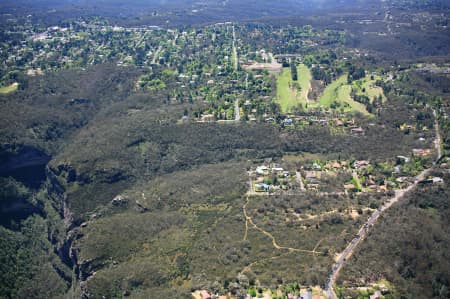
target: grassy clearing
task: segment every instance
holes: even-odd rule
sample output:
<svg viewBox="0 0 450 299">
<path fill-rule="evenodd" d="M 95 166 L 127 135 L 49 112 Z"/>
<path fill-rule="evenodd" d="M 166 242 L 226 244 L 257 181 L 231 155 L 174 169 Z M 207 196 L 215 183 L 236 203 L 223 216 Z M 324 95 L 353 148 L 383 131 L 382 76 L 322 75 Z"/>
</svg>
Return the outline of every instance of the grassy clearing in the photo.
<svg viewBox="0 0 450 299">
<path fill-rule="evenodd" d="M 381 87 L 375 85 L 375 81 L 383 79 L 379 76 L 375 76 L 372 80 L 370 76 L 366 76 L 366 77 L 359 80 L 353 82 L 352 85 L 353 90 L 355 91 L 357 95 L 361 95 L 367 96 L 372 102 L 374 97 L 378 98 L 381 94 L 383 102 L 387 99 L 386 98 Z"/>
<path fill-rule="evenodd" d="M 357 111 L 367 115 L 368 113 L 364 105 L 353 100 L 351 94 L 353 86 L 347 83 L 347 75 L 343 75 L 329 85 L 327 87 L 318 102 L 310 102 L 307 97 L 311 84 L 311 74 L 309 69 L 304 64 L 298 65 L 298 73 L 299 79 L 296 83 L 292 81 L 290 68 L 283 68 L 283 70 L 277 79 L 277 98 L 283 112 L 288 112 L 294 107 L 300 104 L 309 108 L 321 106 L 327 108 L 341 109 L 346 112 L 353 111 Z M 362 92 L 364 87 L 364 92 L 369 94 L 378 96 L 380 91 L 377 86 L 374 85 L 376 78 L 374 80 L 362 81 L 355 84 L 356 90 Z"/>
<path fill-rule="evenodd" d="M 312 77 L 311 73 L 309 69 L 306 65 L 302 64 L 300 64 L 297 69 L 298 73 L 298 84 L 300 87 L 300 99 L 301 103 L 307 103 L 308 101 L 308 94 L 311 87 L 311 81 Z"/>
<path fill-rule="evenodd" d="M 331 107 L 333 106 L 342 107 L 344 111 L 357 111 L 367 115 L 368 113 L 364 105 L 353 100 L 350 95 L 352 88 L 351 86 L 347 84 L 347 75 L 342 75 L 342 76 L 327 86 L 322 96 L 319 100 L 319 105 L 325 107 Z"/>
<path fill-rule="evenodd" d="M 290 68 L 284 68 L 280 74 L 277 79 L 277 98 L 283 112 L 289 112 L 291 109 L 299 104 L 306 106 L 307 102 L 308 102 L 307 97 L 310 87 L 311 75 L 310 71 L 307 66 L 302 64 L 297 67 L 298 73 L 298 82 L 293 82 Z"/>
<path fill-rule="evenodd" d="M 18 88 L 19 83 L 18 85 L 18 83 L 14 83 L 10 85 L 5 87 L 0 87 L 0 94 L 6 94 L 16 91 Z"/>
<path fill-rule="evenodd" d="M 296 102 L 296 92 L 291 86 L 292 79 L 291 78 L 291 72 L 289 68 L 283 68 L 282 72 L 277 79 L 277 100 L 281 107 L 282 112 L 286 112 L 292 107 L 293 107 Z"/>
</svg>

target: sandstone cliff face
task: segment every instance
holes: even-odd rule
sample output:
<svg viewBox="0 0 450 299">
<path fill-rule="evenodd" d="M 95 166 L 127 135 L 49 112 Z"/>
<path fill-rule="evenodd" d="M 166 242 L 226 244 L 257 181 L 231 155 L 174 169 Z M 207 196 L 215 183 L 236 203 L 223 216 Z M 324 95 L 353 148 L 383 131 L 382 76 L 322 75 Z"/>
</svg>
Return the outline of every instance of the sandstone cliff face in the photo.
<svg viewBox="0 0 450 299">
<path fill-rule="evenodd" d="M 72 268 L 72 275 L 71 279 L 72 287 L 72 292 L 79 294 L 84 299 L 88 296 L 83 289 L 83 283 L 92 273 L 89 266 L 91 261 L 80 261 L 78 258 L 78 253 L 73 243 L 84 235 L 79 230 L 79 226 L 74 219 L 73 215 L 69 208 L 67 200 L 67 189 L 74 183 L 83 183 L 83 179 L 78 176 L 74 167 L 69 164 L 61 164 L 56 166 L 49 165 L 46 172 L 47 176 L 47 188 L 48 196 L 51 200 L 53 205 L 58 212 L 64 224 L 65 234 L 63 241 L 54 238 L 52 242 L 60 258 L 64 263 Z"/>
</svg>

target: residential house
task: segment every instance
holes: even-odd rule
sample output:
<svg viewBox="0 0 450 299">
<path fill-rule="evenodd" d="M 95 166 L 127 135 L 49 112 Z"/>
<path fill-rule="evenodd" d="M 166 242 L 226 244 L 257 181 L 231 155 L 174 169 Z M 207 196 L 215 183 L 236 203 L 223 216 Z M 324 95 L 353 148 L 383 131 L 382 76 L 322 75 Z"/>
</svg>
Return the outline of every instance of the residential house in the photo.
<svg viewBox="0 0 450 299">
<path fill-rule="evenodd" d="M 432 154 L 432 150 L 430 149 L 413 149 L 413 155 L 416 156 L 421 156 L 423 157 L 428 156 Z"/>
<path fill-rule="evenodd" d="M 312 294 L 312 290 L 308 288 L 306 292 L 304 293 L 302 293 L 298 296 L 294 295 L 290 293 L 288 294 L 287 298 L 290 299 L 313 299 Z"/>
<path fill-rule="evenodd" d="M 350 191 L 354 191 L 356 190 L 356 186 L 353 184 L 344 184 L 344 189 Z"/>
<path fill-rule="evenodd" d="M 438 177 L 434 177 L 430 179 L 432 183 L 442 183 L 444 182 L 442 178 Z"/>
<path fill-rule="evenodd" d="M 378 186 L 376 184 L 372 184 L 368 186 L 369 189 L 373 191 L 377 190 Z"/>
<path fill-rule="evenodd" d="M 202 290 L 201 289 L 200 294 L 201 299 L 212 299 L 212 297 L 206 290 Z"/>
<path fill-rule="evenodd" d="M 380 185 L 377 192 L 381 192 L 385 193 L 389 190 L 388 189 L 386 185 L 382 185 L 381 187 Z"/>
<path fill-rule="evenodd" d="M 370 296 L 370 299 L 381 299 L 382 297 L 382 296 L 381 292 L 377 290 L 374 294 Z"/>
<path fill-rule="evenodd" d="M 214 122 L 216 119 L 214 115 L 212 114 L 206 114 L 201 116 L 201 121 L 206 122 Z"/>
<path fill-rule="evenodd" d="M 312 289 L 308 288 L 306 292 L 307 293 L 303 293 L 301 294 L 299 299 L 312 299 Z"/>
<path fill-rule="evenodd" d="M 396 182 L 400 183 L 404 183 L 409 181 L 411 179 L 408 177 L 398 177 L 397 179 L 396 177 Z"/>
<path fill-rule="evenodd" d="M 367 161 L 365 160 L 361 160 L 359 161 L 355 161 L 354 164 L 354 168 L 356 169 L 365 168 L 371 164 Z"/>
<path fill-rule="evenodd" d="M 335 125 L 339 127 L 342 126 L 344 126 L 344 122 L 341 120 L 337 119 L 336 121 L 335 119 Z"/>
<path fill-rule="evenodd" d="M 364 135 L 365 131 L 363 128 L 359 127 L 357 128 L 352 128 L 351 130 L 351 134 L 354 135 L 360 136 Z"/>
<path fill-rule="evenodd" d="M 319 121 L 320 125 L 325 126 L 329 125 L 328 124 L 328 120 L 326 119 L 320 119 Z"/>
<path fill-rule="evenodd" d="M 308 184 L 308 189 L 314 191 L 319 191 L 320 185 L 321 184 L 315 183 L 312 183 Z"/>
<path fill-rule="evenodd" d="M 270 185 L 263 183 L 257 183 L 259 184 L 255 184 L 256 191 L 259 192 L 268 192 L 270 189 Z"/>
<path fill-rule="evenodd" d="M 339 162 L 336 162 L 332 163 L 331 167 L 336 170 L 337 170 L 341 168 L 341 164 Z"/>
<path fill-rule="evenodd" d="M 292 125 L 293 124 L 293 120 L 291 118 L 288 118 L 284 119 L 284 124 L 287 125 Z"/>
<path fill-rule="evenodd" d="M 403 156 L 397 156 L 397 159 L 405 161 L 403 162 L 406 163 L 407 163 L 411 160 L 407 157 Z"/>
<path fill-rule="evenodd" d="M 256 169 L 256 174 L 259 175 L 268 175 L 269 171 L 269 168 L 267 166 L 263 165 L 262 166 L 258 166 Z"/>
<path fill-rule="evenodd" d="M 315 169 L 320 170 L 321 168 L 321 167 L 318 163 L 314 162 L 312 166 L 312 169 Z"/>
<path fill-rule="evenodd" d="M 345 122 L 345 125 L 348 126 L 354 126 L 355 125 L 355 121 L 352 119 L 353 120 L 349 120 Z"/>
<path fill-rule="evenodd" d="M 368 186 L 372 185 L 376 185 L 375 178 L 373 175 L 369 175 L 367 180 L 365 181 L 365 185 L 369 185 Z"/>
</svg>

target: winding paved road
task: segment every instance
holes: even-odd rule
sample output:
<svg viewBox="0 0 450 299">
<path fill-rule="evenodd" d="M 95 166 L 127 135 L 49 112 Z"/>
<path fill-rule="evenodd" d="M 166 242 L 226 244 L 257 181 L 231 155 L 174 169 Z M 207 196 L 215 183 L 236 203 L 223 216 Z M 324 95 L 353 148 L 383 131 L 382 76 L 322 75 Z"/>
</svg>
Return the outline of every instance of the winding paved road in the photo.
<svg viewBox="0 0 450 299">
<path fill-rule="evenodd" d="M 325 293 L 329 299 L 339 299 L 334 291 L 334 286 L 336 279 L 346 260 L 351 257 L 355 249 L 365 238 L 375 222 L 377 221 L 381 214 L 391 207 L 394 204 L 403 199 L 404 195 L 415 188 L 419 182 L 426 178 L 431 171 L 431 167 L 423 171 L 414 178 L 414 183 L 406 188 L 400 190 L 396 190 L 394 196 L 380 208 L 372 214 L 365 224 L 363 224 L 356 235 L 340 255 L 336 262 L 333 265 L 325 287 Z M 433 109 L 433 113 L 435 117 L 435 125 L 436 137 L 434 142 L 437 153 L 437 162 L 441 157 L 441 140 L 436 112 Z"/>
<path fill-rule="evenodd" d="M 240 114 L 239 101 L 238 99 L 235 99 L 234 106 L 235 104 L 235 121 L 238 122 L 239 122 L 241 118 Z"/>
</svg>

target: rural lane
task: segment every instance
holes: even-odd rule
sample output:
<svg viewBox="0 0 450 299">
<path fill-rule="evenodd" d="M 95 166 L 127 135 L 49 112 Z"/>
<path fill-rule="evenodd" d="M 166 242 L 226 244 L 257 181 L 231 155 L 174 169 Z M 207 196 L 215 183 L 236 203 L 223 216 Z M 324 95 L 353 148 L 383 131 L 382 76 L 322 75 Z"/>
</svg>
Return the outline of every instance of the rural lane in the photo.
<svg viewBox="0 0 450 299">
<path fill-rule="evenodd" d="M 416 176 L 414 178 L 414 183 L 406 188 L 395 191 L 395 195 L 380 208 L 374 212 L 364 224 L 360 228 L 358 232 L 350 242 L 333 265 L 330 273 L 325 285 L 325 293 L 329 299 L 339 299 L 334 291 L 334 285 L 340 271 L 348 258 L 350 258 L 356 248 L 366 237 L 368 233 L 380 216 L 384 212 L 405 197 L 405 194 L 412 190 L 417 186 L 419 182 L 423 180 L 428 176 L 432 169 L 429 168 L 424 170 Z M 441 139 L 439 131 L 439 126 L 435 110 L 432 111 L 435 117 L 435 125 L 436 137 L 434 142 L 437 153 L 437 162 L 441 157 Z"/>
</svg>

